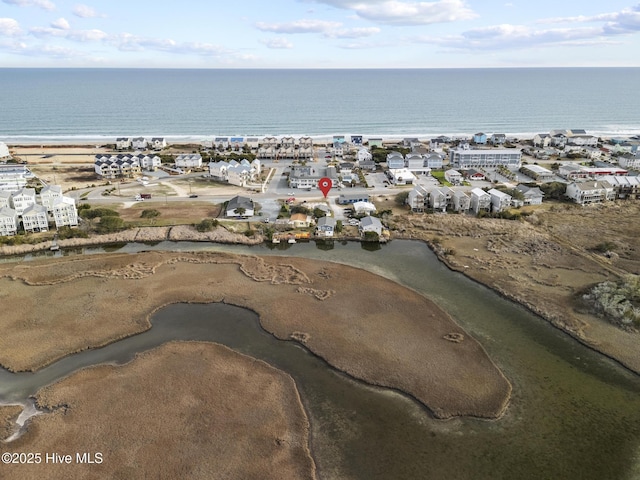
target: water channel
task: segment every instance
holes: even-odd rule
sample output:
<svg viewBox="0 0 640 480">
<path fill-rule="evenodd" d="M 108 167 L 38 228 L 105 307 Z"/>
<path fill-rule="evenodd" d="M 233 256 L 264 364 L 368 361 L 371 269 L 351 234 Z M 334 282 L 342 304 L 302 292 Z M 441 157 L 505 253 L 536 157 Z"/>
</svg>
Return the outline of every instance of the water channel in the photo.
<svg viewBox="0 0 640 480">
<path fill-rule="evenodd" d="M 312 423 L 312 446 L 321 478 L 394 479 L 640 479 L 640 378 L 562 333 L 528 311 L 442 265 L 424 243 L 398 240 L 372 250 L 357 243 L 326 245 L 304 244 L 248 247 L 189 243 L 129 244 L 114 248 L 89 248 L 64 254 L 132 252 L 147 250 L 210 251 L 306 257 L 358 266 L 402 283 L 435 301 L 482 344 L 513 385 L 513 398 L 505 417 L 495 421 L 462 418 L 445 421 L 434 420 L 424 407 L 394 391 L 369 387 L 334 370 L 293 342 L 280 341 L 260 329 L 255 313 L 228 305 L 173 305 L 156 312 L 151 330 L 103 348 L 72 355 L 36 373 L 15 375 L 0 370 L 0 401 L 20 401 L 41 387 L 82 367 L 104 362 L 124 363 L 140 352 L 172 339 L 195 339 L 215 341 L 267 362 L 293 375 Z"/>
</svg>

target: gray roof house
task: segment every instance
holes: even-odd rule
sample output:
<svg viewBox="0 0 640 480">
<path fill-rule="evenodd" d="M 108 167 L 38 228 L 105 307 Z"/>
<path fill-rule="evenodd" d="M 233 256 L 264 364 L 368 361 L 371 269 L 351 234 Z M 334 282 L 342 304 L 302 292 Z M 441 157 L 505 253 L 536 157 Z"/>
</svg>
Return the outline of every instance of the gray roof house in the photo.
<svg viewBox="0 0 640 480">
<path fill-rule="evenodd" d="M 367 216 L 360 221 L 359 230 L 360 234 L 363 234 L 367 232 L 374 232 L 381 236 L 383 227 L 381 221 L 377 217 Z"/>
<path fill-rule="evenodd" d="M 248 217 L 254 215 L 254 204 L 252 199 L 248 197 L 241 196 L 237 196 L 230 199 L 228 203 L 225 210 L 225 217 Z M 239 209 L 243 209 L 245 212 L 238 212 Z"/>
<path fill-rule="evenodd" d="M 334 217 L 323 216 L 317 220 L 317 231 L 318 235 L 328 237 L 333 237 L 337 222 Z"/>
</svg>

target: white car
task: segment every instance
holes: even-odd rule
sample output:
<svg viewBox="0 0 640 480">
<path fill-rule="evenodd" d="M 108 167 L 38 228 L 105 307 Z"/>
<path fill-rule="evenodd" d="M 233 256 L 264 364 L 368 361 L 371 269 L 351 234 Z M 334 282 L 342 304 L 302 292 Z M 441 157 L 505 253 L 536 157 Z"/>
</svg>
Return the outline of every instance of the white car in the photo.
<svg viewBox="0 0 640 480">
<path fill-rule="evenodd" d="M 287 195 L 289 196 L 293 196 L 296 194 L 293 192 L 288 192 Z"/>
</svg>

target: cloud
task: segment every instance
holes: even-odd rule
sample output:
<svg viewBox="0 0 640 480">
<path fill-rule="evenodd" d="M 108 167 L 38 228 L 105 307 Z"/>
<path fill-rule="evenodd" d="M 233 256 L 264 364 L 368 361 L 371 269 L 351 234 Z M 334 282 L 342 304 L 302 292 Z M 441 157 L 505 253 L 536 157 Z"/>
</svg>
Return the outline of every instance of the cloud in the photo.
<svg viewBox="0 0 640 480">
<path fill-rule="evenodd" d="M 34 45 L 30 45 L 24 42 L 0 43 L 0 50 L 13 54 L 26 56 L 41 57 L 46 57 L 60 59 L 74 58 L 84 56 L 85 54 L 76 50 L 48 44 Z"/>
<path fill-rule="evenodd" d="M 18 36 L 22 34 L 22 31 L 19 24 L 15 19 L 11 18 L 0 18 L 0 36 L 7 37 Z"/>
<path fill-rule="evenodd" d="M 334 22 L 319 20 L 313 20 L 304 19 L 286 23 L 269 23 L 259 22 L 255 24 L 256 28 L 261 31 L 285 34 L 316 33 L 323 33 L 343 26 L 340 22 Z"/>
<path fill-rule="evenodd" d="M 261 31 L 283 34 L 297 34 L 316 33 L 321 34 L 327 38 L 338 38 L 342 39 L 367 37 L 379 33 L 380 29 L 376 27 L 356 28 L 343 28 L 342 23 L 329 21 L 304 19 L 286 23 L 271 23 L 269 24 L 261 22 L 254 25 Z"/>
<path fill-rule="evenodd" d="M 56 28 L 34 27 L 29 30 L 30 35 L 40 38 L 54 37 L 67 39 L 68 40 L 82 43 L 87 42 L 93 42 L 105 40 L 110 36 L 106 33 L 98 29 L 84 30 L 76 30 Z"/>
<path fill-rule="evenodd" d="M 102 18 L 106 17 L 106 15 L 98 13 L 96 10 L 89 6 L 82 4 L 76 4 L 73 9 L 73 14 L 81 18 L 95 18 L 99 17 Z"/>
<path fill-rule="evenodd" d="M 366 2 L 350 0 L 314 0 L 317 2 L 352 11 L 356 13 L 359 18 L 382 24 L 404 26 L 426 25 L 438 23 L 446 23 L 472 19 L 478 16 L 473 10 L 469 8 L 464 0 L 441 0 L 433 2 L 410 2 L 394 0 L 375 0 Z"/>
<path fill-rule="evenodd" d="M 66 19 L 62 18 L 60 18 L 50 23 L 52 28 L 55 28 L 63 30 L 68 30 L 71 28 L 69 23 Z"/>
<path fill-rule="evenodd" d="M 14 5 L 22 7 L 29 7 L 33 6 L 41 8 L 50 11 L 55 10 L 55 5 L 49 0 L 1 0 L 7 4 Z"/>
<path fill-rule="evenodd" d="M 277 37 L 275 38 L 260 40 L 261 44 L 262 43 L 266 46 L 271 49 L 289 49 L 293 48 L 293 43 L 283 37 Z"/>
</svg>

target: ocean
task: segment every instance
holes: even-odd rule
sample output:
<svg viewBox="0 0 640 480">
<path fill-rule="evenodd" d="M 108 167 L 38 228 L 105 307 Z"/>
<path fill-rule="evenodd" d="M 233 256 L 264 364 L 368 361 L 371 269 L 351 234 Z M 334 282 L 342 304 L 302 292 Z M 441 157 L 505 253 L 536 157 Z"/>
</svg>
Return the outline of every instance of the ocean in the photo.
<svg viewBox="0 0 640 480">
<path fill-rule="evenodd" d="M 594 135 L 619 136 L 640 134 L 640 68 L 518 68 L 509 69 L 250 70 L 120 69 L 0 69 L 0 88 L 3 93 L 0 108 L 0 141 L 10 144 L 113 141 L 116 136 L 164 136 L 170 141 L 199 141 L 206 137 L 283 135 L 323 137 L 338 134 L 360 134 L 366 136 L 430 138 L 439 135 L 465 136 L 478 132 L 531 136 L 554 129 L 581 128 Z"/>
</svg>

